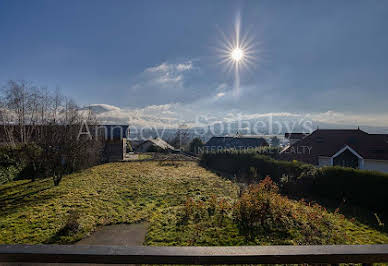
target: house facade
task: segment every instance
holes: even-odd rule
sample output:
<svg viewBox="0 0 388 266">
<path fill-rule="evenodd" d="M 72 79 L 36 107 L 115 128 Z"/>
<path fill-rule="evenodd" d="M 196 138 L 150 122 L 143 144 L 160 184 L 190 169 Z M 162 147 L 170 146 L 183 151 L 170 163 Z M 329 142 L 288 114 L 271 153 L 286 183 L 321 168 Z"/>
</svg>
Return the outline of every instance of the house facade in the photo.
<svg viewBox="0 0 388 266">
<path fill-rule="evenodd" d="M 290 146 L 283 150 L 281 154 L 282 159 L 291 160 L 297 160 L 320 166 L 340 166 L 349 167 L 367 170 L 372 170 L 384 172 L 388 172 L 388 134 L 370 134 L 359 129 L 355 130 L 318 129 L 296 141 L 290 142 Z M 285 138 L 292 135 L 286 135 Z"/>
</svg>

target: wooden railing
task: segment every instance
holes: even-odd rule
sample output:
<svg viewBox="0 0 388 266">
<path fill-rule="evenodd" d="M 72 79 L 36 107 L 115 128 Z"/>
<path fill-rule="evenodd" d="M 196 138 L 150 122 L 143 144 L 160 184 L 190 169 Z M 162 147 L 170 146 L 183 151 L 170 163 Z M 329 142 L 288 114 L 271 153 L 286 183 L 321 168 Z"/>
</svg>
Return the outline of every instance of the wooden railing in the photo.
<svg viewBox="0 0 388 266">
<path fill-rule="evenodd" d="M 134 264 L 260 264 L 315 263 L 327 263 L 331 264 L 344 263 L 363 263 L 367 265 L 376 262 L 388 262 L 388 245 L 342 245 L 320 246 L 253 246 L 231 247 L 150 247 L 98 246 L 52 245 L 0 245 L 0 262 L 58 263 L 63 263 Z"/>
</svg>

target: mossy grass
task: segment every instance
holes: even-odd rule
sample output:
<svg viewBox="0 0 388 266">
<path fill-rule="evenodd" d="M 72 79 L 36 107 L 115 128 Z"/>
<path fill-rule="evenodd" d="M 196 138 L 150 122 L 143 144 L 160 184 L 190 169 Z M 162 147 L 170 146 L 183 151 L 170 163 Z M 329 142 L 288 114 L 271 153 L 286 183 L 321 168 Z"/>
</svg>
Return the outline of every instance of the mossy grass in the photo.
<svg viewBox="0 0 388 266">
<path fill-rule="evenodd" d="M 248 240 L 239 228 L 227 206 L 231 206 L 239 201 L 239 187 L 231 181 L 224 179 L 201 167 L 194 162 L 176 162 L 172 164 L 148 161 L 144 162 L 112 163 L 101 165 L 69 175 L 64 176 L 59 186 L 54 186 L 51 178 L 33 181 L 25 180 L 11 182 L 0 186 L 0 244 L 73 243 L 89 235 L 99 226 L 111 224 L 149 222 L 149 228 L 146 239 L 147 245 L 235 245 L 258 244 L 303 244 L 303 237 L 298 236 L 298 227 L 291 236 L 284 237 L 284 233 L 264 235 Z M 348 237 L 345 240 L 339 235 L 333 243 L 359 244 L 388 243 L 388 236 L 365 225 L 356 223 L 337 214 L 322 210 L 324 214 L 340 232 L 345 232 Z M 222 216 L 209 214 L 198 217 L 193 216 L 183 223 L 181 219 L 189 200 L 196 202 L 215 202 L 225 204 L 225 211 Z M 282 200 L 291 206 L 299 206 L 308 214 L 311 207 L 302 202 L 292 201 L 284 197 Z M 304 221 L 305 213 L 299 221 Z"/>
</svg>

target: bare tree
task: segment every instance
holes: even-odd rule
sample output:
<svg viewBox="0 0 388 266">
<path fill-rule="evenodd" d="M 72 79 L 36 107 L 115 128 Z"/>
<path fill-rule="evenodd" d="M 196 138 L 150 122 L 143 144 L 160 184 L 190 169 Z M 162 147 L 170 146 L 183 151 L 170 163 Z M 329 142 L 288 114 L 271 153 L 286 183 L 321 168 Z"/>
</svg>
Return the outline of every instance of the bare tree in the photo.
<svg viewBox="0 0 388 266">
<path fill-rule="evenodd" d="M 38 88 L 24 81 L 9 81 L 2 91 L 0 102 L 0 122 L 6 136 L 4 141 L 10 145 L 37 145 L 34 149 L 30 147 L 24 149 L 26 160 L 31 163 L 34 174 L 52 175 L 56 176 L 65 172 L 69 172 L 84 168 L 99 162 L 102 147 L 102 143 L 95 140 L 87 139 L 83 138 L 79 139 L 78 134 L 83 121 L 87 121 L 89 125 L 97 126 L 98 122 L 96 118 L 90 110 L 86 114 L 79 111 L 77 104 L 71 98 L 63 97 L 58 87 L 53 94 L 45 87 Z"/>
</svg>

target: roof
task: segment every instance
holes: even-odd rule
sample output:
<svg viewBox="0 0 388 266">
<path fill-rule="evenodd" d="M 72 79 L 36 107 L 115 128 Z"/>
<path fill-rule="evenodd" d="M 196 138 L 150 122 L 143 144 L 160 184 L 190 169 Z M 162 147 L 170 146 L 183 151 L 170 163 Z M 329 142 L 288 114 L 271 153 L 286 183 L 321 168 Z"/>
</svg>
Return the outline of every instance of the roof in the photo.
<svg viewBox="0 0 388 266">
<path fill-rule="evenodd" d="M 141 145 L 147 142 L 151 142 L 153 145 L 157 146 L 162 149 L 165 150 L 175 150 L 175 148 L 173 147 L 165 141 L 159 138 L 151 138 L 149 139 L 144 141 Z"/>
<path fill-rule="evenodd" d="M 212 137 L 205 145 L 205 147 L 221 147 L 232 148 L 245 147 L 243 148 L 253 147 L 268 146 L 267 142 L 263 137 L 253 136 L 246 137 L 242 136 L 237 136 L 239 137 Z"/>
<path fill-rule="evenodd" d="M 366 132 L 359 129 L 354 130 L 352 129 L 317 129 L 312 133 L 289 147 L 285 152 L 286 152 L 293 148 L 296 149 L 304 146 L 311 147 L 311 152 L 305 156 L 311 157 L 314 156 L 320 156 L 331 157 L 337 153 L 340 150 L 346 146 L 350 147 L 365 159 L 388 160 L 388 134 L 369 134 Z"/>
<path fill-rule="evenodd" d="M 290 139 L 298 139 L 298 140 L 302 139 L 310 134 L 308 133 L 285 133 L 285 138 Z"/>
</svg>

